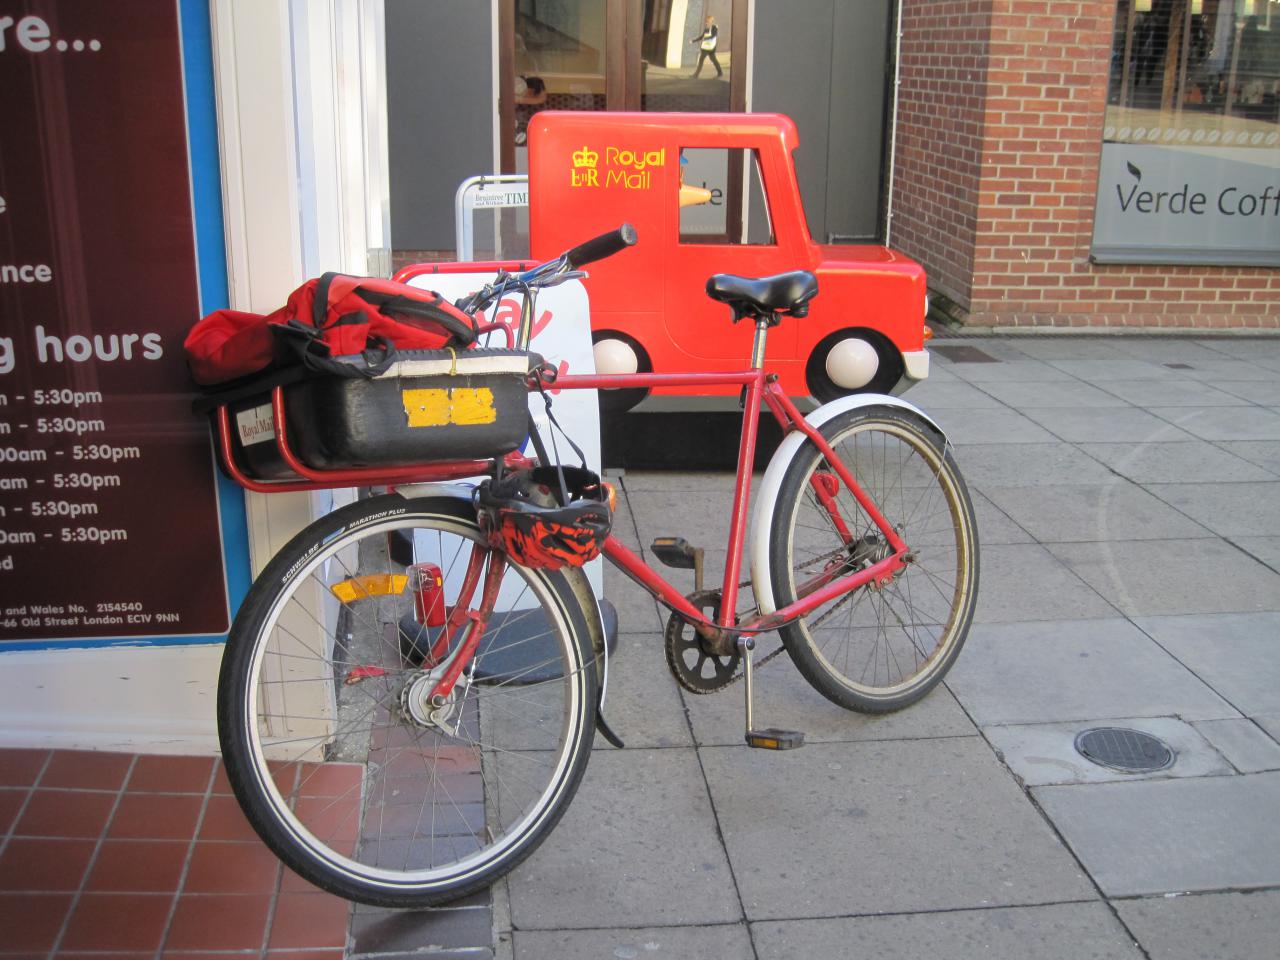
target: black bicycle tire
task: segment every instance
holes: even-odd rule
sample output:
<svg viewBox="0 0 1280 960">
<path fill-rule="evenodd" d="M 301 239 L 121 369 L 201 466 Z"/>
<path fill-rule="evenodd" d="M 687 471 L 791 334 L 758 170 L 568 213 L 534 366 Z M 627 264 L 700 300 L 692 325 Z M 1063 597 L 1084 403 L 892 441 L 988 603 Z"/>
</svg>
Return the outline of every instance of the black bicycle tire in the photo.
<svg viewBox="0 0 1280 960">
<path fill-rule="evenodd" d="M 221 667 L 217 700 L 219 737 L 228 780 L 244 814 L 260 838 L 290 869 L 320 888 L 355 902 L 384 907 L 419 908 L 447 903 L 487 887 L 528 857 L 547 837 L 568 808 L 584 774 L 592 747 L 596 701 L 596 670 L 586 668 L 595 661 L 584 613 L 562 575 L 553 571 L 526 571 L 529 575 L 543 580 L 564 618 L 582 667 L 573 671 L 581 685 L 571 757 L 552 798 L 534 825 L 492 862 L 458 880 L 414 886 L 373 883 L 337 870 L 298 839 L 281 819 L 265 791 L 248 732 L 248 676 L 265 617 L 290 586 L 299 564 L 321 546 L 337 550 L 346 540 L 355 540 L 389 512 L 401 519 L 440 517 L 478 531 L 471 502 L 450 497 L 409 499 L 393 494 L 357 502 L 316 520 L 281 549 L 254 582 L 232 626 Z"/>
<path fill-rule="evenodd" d="M 927 672 L 898 693 L 876 694 L 857 689 L 825 664 L 816 652 L 804 619 L 779 629 L 783 643 L 800 673 L 824 697 L 846 709 L 873 714 L 893 712 L 919 701 L 940 683 L 955 662 L 967 638 L 975 610 L 980 574 L 978 532 L 971 497 L 947 445 L 931 425 L 907 409 L 875 404 L 842 412 L 824 423 L 820 429 L 825 439 L 832 445 L 859 426 L 870 428 L 879 422 L 910 433 L 933 449 L 940 463 L 939 475 L 945 473 L 954 493 L 965 544 L 956 546 L 965 551 L 968 584 L 956 611 L 946 648 Z M 780 608 L 795 599 L 791 562 L 793 523 L 802 498 L 802 487 L 822 458 L 815 444 L 807 440 L 790 462 L 781 482 L 769 538 L 769 575 L 776 605 Z"/>
</svg>

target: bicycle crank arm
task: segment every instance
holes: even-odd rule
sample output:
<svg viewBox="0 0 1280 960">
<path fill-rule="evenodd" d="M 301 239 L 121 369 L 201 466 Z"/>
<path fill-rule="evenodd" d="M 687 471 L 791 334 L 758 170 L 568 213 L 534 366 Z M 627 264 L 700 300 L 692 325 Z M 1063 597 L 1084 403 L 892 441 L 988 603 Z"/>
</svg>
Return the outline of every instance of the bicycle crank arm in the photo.
<svg viewBox="0 0 1280 960">
<path fill-rule="evenodd" d="M 737 642 L 744 668 L 744 677 L 746 726 L 744 739 L 748 746 L 755 748 L 777 750 L 786 750 L 802 746 L 804 742 L 804 732 L 772 728 L 755 729 L 754 724 L 753 701 L 753 674 L 752 659 L 755 643 L 751 638 L 739 638 Z"/>
</svg>

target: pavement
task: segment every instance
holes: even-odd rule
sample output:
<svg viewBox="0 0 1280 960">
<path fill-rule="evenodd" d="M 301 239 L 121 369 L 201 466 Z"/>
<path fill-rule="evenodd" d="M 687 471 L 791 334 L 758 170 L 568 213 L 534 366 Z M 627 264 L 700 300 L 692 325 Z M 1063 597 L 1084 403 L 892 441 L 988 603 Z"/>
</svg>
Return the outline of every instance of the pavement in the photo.
<svg viewBox="0 0 1280 960">
<path fill-rule="evenodd" d="M 809 688 L 784 655 L 758 672 L 756 706 L 760 724 L 805 730 L 804 748 L 778 754 L 742 745 L 742 685 L 708 697 L 683 693 L 669 676 L 661 650 L 663 617 L 650 597 L 613 570 L 606 571 L 606 594 L 619 609 L 622 633 L 611 669 L 606 715 L 628 746 L 620 752 L 599 739 L 579 795 L 546 844 L 494 890 L 495 954 L 516 959 L 877 957 L 1256 958 L 1280 956 L 1280 412 L 1280 338 L 1045 337 L 936 340 L 930 378 L 907 395 L 945 428 L 976 505 L 981 543 L 981 587 L 976 619 L 963 652 L 942 687 L 906 711 L 876 719 L 840 710 Z M 670 533 L 707 547 L 711 572 L 722 566 L 731 475 L 628 472 L 622 475 L 618 528 L 633 547 Z M 1173 750 L 1174 765 L 1154 774 L 1127 774 L 1088 762 L 1073 748 L 1077 733 L 1101 726 L 1153 733 Z"/>
</svg>

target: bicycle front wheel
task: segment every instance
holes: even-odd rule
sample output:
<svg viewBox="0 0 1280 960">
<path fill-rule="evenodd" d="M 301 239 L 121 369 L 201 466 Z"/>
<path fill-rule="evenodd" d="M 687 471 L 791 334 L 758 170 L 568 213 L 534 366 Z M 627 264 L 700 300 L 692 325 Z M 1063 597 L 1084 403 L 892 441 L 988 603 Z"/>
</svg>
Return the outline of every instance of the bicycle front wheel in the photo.
<svg viewBox="0 0 1280 960">
<path fill-rule="evenodd" d="M 452 498 L 408 500 L 393 494 L 353 504 L 312 524 L 281 550 L 256 581 L 233 625 L 222 667 L 218 697 L 220 744 L 231 785 L 253 827 L 279 857 L 310 882 L 349 899 L 384 906 L 416 907 L 446 902 L 488 885 L 533 851 L 563 814 L 584 772 L 591 742 L 597 684 L 589 635 L 580 604 L 561 574 L 504 564 L 480 535 L 471 503 Z M 487 625 L 448 695 L 437 686 L 471 629 L 489 610 Z"/>
<path fill-rule="evenodd" d="M 825 697 L 846 708 L 869 713 L 891 712 L 915 702 L 939 683 L 960 652 L 972 620 L 979 579 L 978 542 L 974 512 L 966 487 L 943 440 L 926 421 L 909 411 L 887 405 L 854 409 L 834 417 L 820 428 L 835 453 L 908 547 L 909 561 L 886 587 L 865 586 L 824 604 L 780 631 L 786 648 L 801 673 Z M 778 608 L 798 599 L 806 582 L 822 581 L 869 566 L 892 553 L 879 529 L 842 483 L 815 445 L 807 441 L 789 466 L 781 484 L 769 542 L 770 580 Z"/>
</svg>

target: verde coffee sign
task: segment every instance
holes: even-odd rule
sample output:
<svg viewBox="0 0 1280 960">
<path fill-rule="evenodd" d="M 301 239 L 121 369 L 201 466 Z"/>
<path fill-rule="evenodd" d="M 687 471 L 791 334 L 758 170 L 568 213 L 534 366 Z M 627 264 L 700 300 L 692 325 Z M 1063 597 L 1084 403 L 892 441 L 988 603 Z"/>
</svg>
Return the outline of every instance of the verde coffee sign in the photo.
<svg viewBox="0 0 1280 960">
<path fill-rule="evenodd" d="M 1170 146 L 1103 143 L 1091 257 L 1098 262 L 1174 263 L 1230 265 L 1280 265 L 1280 146 L 1230 147 Z"/>
</svg>

